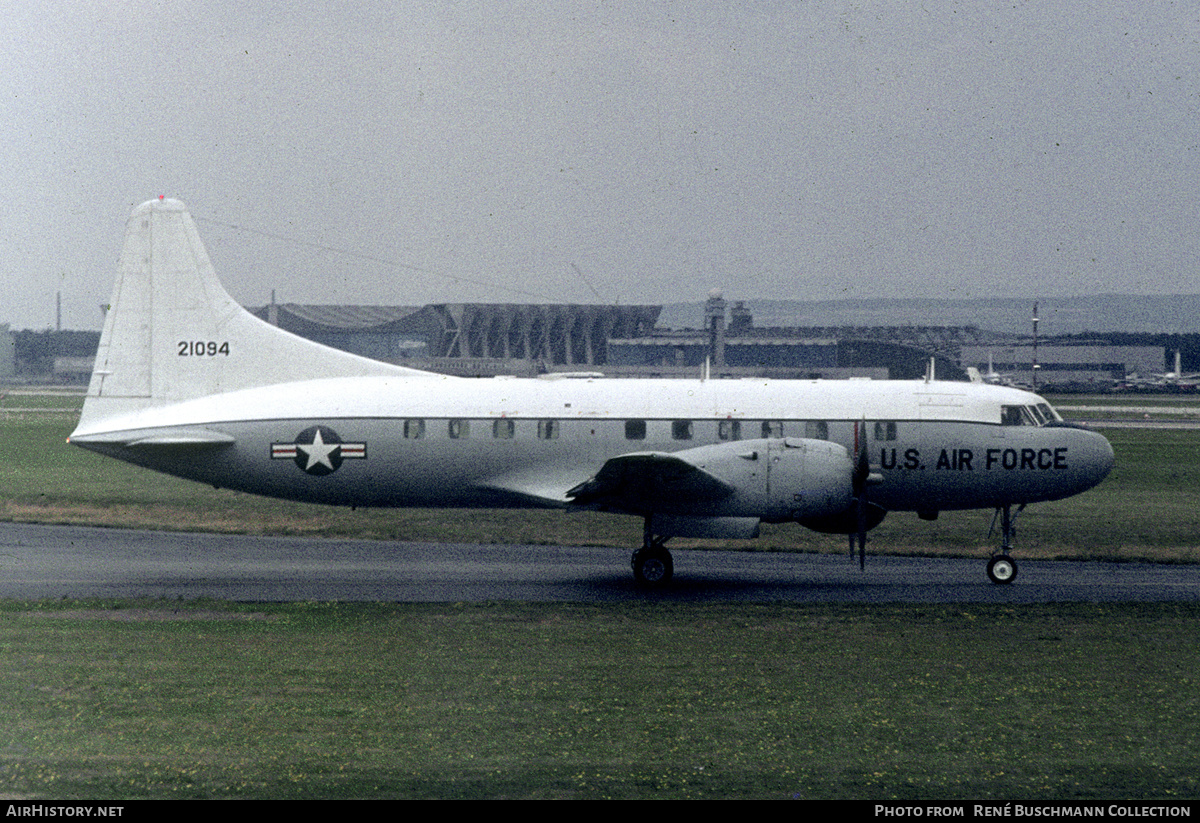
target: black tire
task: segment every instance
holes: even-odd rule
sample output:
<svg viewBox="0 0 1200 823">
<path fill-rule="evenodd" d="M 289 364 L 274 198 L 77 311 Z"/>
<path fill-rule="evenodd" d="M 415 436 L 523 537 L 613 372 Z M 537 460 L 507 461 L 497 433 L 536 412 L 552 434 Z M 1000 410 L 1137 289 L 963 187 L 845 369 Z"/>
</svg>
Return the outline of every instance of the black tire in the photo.
<svg viewBox="0 0 1200 823">
<path fill-rule="evenodd" d="M 1017 565 L 1009 555 L 998 555 L 992 557 L 987 564 L 987 574 L 992 583 L 999 585 L 1011 584 L 1017 575 Z"/>
<path fill-rule="evenodd" d="M 663 549 L 655 550 L 641 549 L 634 553 L 632 560 L 632 566 L 635 579 L 641 585 L 654 588 L 661 587 L 668 584 L 673 574 L 673 563 L 670 553 Z"/>
</svg>

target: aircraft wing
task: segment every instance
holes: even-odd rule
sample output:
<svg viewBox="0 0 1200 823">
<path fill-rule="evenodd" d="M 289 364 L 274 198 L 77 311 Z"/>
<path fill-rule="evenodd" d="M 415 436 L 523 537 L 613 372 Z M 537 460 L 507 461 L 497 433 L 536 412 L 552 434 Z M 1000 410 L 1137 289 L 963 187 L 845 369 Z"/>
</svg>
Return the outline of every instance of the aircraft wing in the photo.
<svg viewBox="0 0 1200 823">
<path fill-rule="evenodd" d="M 676 454 L 653 452 L 625 454 L 608 460 L 593 478 L 570 489 L 566 494 L 575 505 L 635 512 L 669 509 L 682 505 L 693 505 L 701 501 L 717 501 L 735 493 L 735 487 Z"/>
<path fill-rule="evenodd" d="M 568 506 L 571 502 L 564 491 L 579 484 L 589 474 L 589 470 L 576 468 L 537 465 L 527 469 L 493 477 L 481 484 L 486 488 L 511 494 L 516 502 L 526 505 L 561 508 Z"/>
</svg>

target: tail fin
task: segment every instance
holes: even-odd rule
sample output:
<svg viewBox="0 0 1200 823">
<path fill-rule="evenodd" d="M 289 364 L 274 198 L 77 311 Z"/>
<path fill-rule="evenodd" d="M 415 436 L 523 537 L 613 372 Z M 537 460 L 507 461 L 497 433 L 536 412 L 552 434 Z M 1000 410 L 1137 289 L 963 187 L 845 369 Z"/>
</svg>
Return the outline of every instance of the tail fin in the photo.
<svg viewBox="0 0 1200 823">
<path fill-rule="evenodd" d="M 374 375 L 429 376 L 423 372 L 379 362 L 323 346 L 265 323 L 242 309 L 221 286 L 194 223 L 182 202 L 159 198 L 136 207 L 128 221 L 118 275 L 79 425 L 151 407 L 233 390 L 313 378 Z"/>
</svg>

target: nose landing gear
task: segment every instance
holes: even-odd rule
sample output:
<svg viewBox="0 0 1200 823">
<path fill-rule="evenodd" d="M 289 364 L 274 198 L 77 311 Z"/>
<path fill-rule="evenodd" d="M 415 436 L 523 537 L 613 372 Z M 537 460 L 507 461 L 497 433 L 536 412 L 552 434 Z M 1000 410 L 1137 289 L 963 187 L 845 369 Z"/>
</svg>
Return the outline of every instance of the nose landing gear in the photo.
<svg viewBox="0 0 1200 823">
<path fill-rule="evenodd" d="M 1010 584 L 1015 579 L 1018 569 L 1016 562 L 1011 558 L 1012 542 L 1016 532 L 1015 525 L 1016 518 L 1025 509 L 1025 503 L 1020 504 L 1014 514 L 1011 509 L 1011 504 L 1006 504 L 997 508 L 989 534 L 995 529 L 995 521 L 998 516 L 1001 521 L 1001 545 L 998 552 L 994 553 L 987 564 L 987 575 L 992 582 L 999 585 Z"/>
</svg>

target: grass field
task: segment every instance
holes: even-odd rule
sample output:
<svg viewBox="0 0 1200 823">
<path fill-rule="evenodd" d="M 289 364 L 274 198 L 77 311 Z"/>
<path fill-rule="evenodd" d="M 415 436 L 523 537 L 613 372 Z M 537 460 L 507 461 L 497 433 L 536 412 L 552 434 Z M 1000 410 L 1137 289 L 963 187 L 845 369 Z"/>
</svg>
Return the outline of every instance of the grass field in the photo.
<svg viewBox="0 0 1200 823">
<path fill-rule="evenodd" d="M 1200 604 L 964 606 L 541 604 L 264 604 L 52 601 L 0 603 L 0 797 L 64 799 L 369 797 L 1031 799 L 1178 799 L 1200 797 L 1200 694 L 1194 670 L 1200 655 Z M 163 477 L 66 446 L 73 416 L 0 401 L 0 520 L 405 539 L 633 546 L 641 537 L 635 518 L 539 512 L 350 511 L 260 499 Z M 1110 430 L 1118 467 L 1099 488 L 1071 500 L 1033 507 L 1020 521 L 1017 557 L 1095 557 L 1192 562 L 1200 559 L 1200 431 Z M 988 513 L 946 513 L 934 524 L 894 515 L 873 533 L 872 551 L 986 554 Z M 776 527 L 747 548 L 844 552 L 844 541 L 793 527 Z"/>
<path fill-rule="evenodd" d="M 1200 606 L 1193 604 L 974 606 L 423 604 L 0 603 L 0 796 L 24 798 L 115 800 L 139 798 L 861 798 L 877 800 L 1184 799 L 1200 795 L 1200 694 L 1194 668 L 1200 656 Z"/>
</svg>

